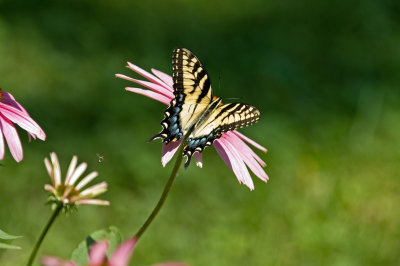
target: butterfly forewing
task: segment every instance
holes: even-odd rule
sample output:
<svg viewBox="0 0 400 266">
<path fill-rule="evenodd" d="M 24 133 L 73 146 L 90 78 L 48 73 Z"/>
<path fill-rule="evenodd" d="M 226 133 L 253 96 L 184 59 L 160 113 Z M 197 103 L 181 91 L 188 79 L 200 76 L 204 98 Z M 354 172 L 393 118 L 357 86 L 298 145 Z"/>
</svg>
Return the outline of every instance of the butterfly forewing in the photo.
<svg viewBox="0 0 400 266">
<path fill-rule="evenodd" d="M 172 59 L 173 69 L 174 98 L 165 112 L 165 116 L 161 124 L 163 128 L 162 132 L 150 139 L 162 138 L 164 142 L 176 141 L 182 138 L 195 124 L 208 107 L 211 102 L 212 97 L 211 84 L 206 71 L 195 55 L 185 48 L 178 48 L 174 50 Z"/>
</svg>

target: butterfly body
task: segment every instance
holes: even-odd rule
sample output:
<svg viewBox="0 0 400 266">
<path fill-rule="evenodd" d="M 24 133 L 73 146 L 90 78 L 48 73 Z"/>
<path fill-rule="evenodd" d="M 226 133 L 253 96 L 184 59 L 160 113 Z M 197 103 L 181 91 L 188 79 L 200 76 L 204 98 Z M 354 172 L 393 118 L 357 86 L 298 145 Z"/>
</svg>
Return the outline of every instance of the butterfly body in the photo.
<svg viewBox="0 0 400 266">
<path fill-rule="evenodd" d="M 237 128 L 247 126 L 258 121 L 260 116 L 260 112 L 255 107 L 241 103 L 234 103 L 222 104 L 222 99 L 212 95 L 211 84 L 210 80 L 206 71 L 195 55 L 185 48 L 176 48 L 173 53 L 173 75 L 174 97 L 164 114 L 164 118 L 161 123 L 163 130 L 158 134 L 151 138 L 150 140 L 161 138 L 165 144 L 174 141 L 179 141 L 189 132 L 188 142 L 183 151 L 183 155 L 188 158 L 185 164 L 185 168 L 189 165 L 191 156 L 196 152 L 202 152 L 205 147 L 209 146 L 225 132 L 231 131 Z"/>
</svg>

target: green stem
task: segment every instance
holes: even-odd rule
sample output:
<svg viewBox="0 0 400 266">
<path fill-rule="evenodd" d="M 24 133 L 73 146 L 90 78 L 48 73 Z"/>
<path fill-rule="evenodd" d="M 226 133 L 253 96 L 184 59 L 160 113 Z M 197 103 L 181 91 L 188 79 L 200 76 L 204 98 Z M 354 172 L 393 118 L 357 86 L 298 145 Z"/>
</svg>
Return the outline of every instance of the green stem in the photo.
<svg viewBox="0 0 400 266">
<path fill-rule="evenodd" d="M 136 239 L 139 239 L 141 236 L 147 229 L 157 215 L 164 203 L 168 195 L 174 181 L 177 175 L 179 169 L 181 165 L 182 161 L 183 158 L 182 153 L 184 147 L 183 143 L 185 143 L 186 139 L 186 137 L 185 137 L 177 153 L 178 155 L 175 164 L 168 180 L 165 186 L 162 194 L 157 204 L 148 218 L 135 235 Z"/>
<path fill-rule="evenodd" d="M 56 208 L 53 213 L 42 232 L 33 249 L 29 258 L 29 260 L 27 264 L 27 266 L 31 266 L 32 265 L 40 246 L 48 231 L 51 226 L 55 220 L 62 209 L 63 208 L 63 204 L 62 203 L 58 203 Z"/>
</svg>

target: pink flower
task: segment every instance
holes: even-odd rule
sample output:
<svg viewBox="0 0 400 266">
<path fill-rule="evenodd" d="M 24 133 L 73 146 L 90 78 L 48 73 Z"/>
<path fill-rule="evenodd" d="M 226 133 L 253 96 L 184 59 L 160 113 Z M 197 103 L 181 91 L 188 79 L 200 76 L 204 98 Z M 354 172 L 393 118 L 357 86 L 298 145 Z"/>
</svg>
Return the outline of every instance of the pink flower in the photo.
<svg viewBox="0 0 400 266">
<path fill-rule="evenodd" d="M 134 249 L 137 242 L 137 238 L 131 238 L 119 245 L 108 260 L 106 253 L 108 249 L 108 241 L 100 241 L 94 244 L 90 250 L 89 255 L 89 259 L 88 266 L 127 266 L 129 262 L 132 253 Z M 46 266 L 76 266 L 79 265 L 71 261 L 66 261 L 61 259 L 57 257 L 46 256 L 41 259 L 41 263 Z M 183 266 L 186 264 L 176 263 L 167 263 L 163 264 L 156 264 L 162 266 Z"/>
<path fill-rule="evenodd" d="M 261 159 L 245 142 L 246 142 L 263 151 L 266 152 L 266 149 L 254 141 L 235 130 L 223 134 L 220 138 L 214 141 L 213 145 L 226 164 L 232 169 L 240 183 L 243 183 L 252 190 L 255 188 L 247 167 L 259 178 L 265 182 L 268 182 L 268 177 L 263 168 L 267 165 Z M 158 70 L 152 69 L 153 74 L 146 71 L 135 65 L 128 62 L 128 68 L 139 74 L 149 81 L 134 79 L 125 75 L 120 74 L 116 74 L 116 77 L 131 81 L 141 85 L 149 89 L 134 88 L 132 87 L 125 87 L 126 90 L 143 95 L 168 105 L 174 97 L 173 90 L 173 81 L 172 77 Z M 161 162 L 164 167 L 170 161 L 182 142 L 178 141 L 176 142 L 171 142 L 167 144 L 163 144 Z M 202 167 L 202 155 L 196 152 L 194 156 L 199 167 Z"/>
<path fill-rule="evenodd" d="M 66 178 L 62 181 L 61 175 L 61 170 L 58 158 L 56 154 L 53 151 L 50 155 L 50 160 L 46 157 L 44 161 L 47 170 L 53 184 L 46 184 L 43 188 L 51 193 L 51 201 L 60 203 L 65 206 L 84 205 L 100 205 L 107 206 L 111 203 L 107 201 L 93 198 L 107 191 L 107 182 L 102 182 L 87 188 L 83 188 L 99 175 L 96 171 L 90 173 L 78 182 L 78 181 L 87 168 L 87 163 L 84 162 L 78 165 L 77 164 L 78 160 L 77 156 L 73 156 L 66 175 Z"/>
<path fill-rule="evenodd" d="M 3 138 L 3 134 L 8 144 L 11 153 L 15 160 L 19 163 L 23 158 L 23 151 L 21 143 L 16 129 L 13 123 L 18 124 L 22 128 L 27 131 L 29 137 L 38 138 L 42 140 L 46 140 L 46 136 L 44 132 L 36 122 L 30 117 L 28 113 L 14 98 L 10 93 L 5 92 L 0 89 L 0 160 L 4 159 L 5 147 Z"/>
</svg>

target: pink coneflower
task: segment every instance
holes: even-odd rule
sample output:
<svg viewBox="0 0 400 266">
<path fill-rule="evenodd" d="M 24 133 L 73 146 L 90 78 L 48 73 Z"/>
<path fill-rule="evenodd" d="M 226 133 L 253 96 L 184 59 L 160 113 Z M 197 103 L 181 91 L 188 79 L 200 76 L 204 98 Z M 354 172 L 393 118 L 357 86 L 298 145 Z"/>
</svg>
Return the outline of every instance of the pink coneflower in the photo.
<svg viewBox="0 0 400 266">
<path fill-rule="evenodd" d="M 46 136 L 44 132 L 36 122 L 30 117 L 28 113 L 14 98 L 11 94 L 4 91 L 0 90 L 0 160 L 4 159 L 5 147 L 3 138 L 3 134 L 8 144 L 11 153 L 15 160 L 19 163 L 23 158 L 23 151 L 21 143 L 16 129 L 13 123 L 15 123 L 28 132 L 29 137 L 38 138 L 42 140 L 46 140 Z"/>
<path fill-rule="evenodd" d="M 130 258 L 137 242 L 137 238 L 131 238 L 118 246 L 109 259 L 107 259 L 108 241 L 100 241 L 95 243 L 90 250 L 89 255 L 89 262 L 85 265 L 92 266 L 128 266 Z M 78 266 L 75 262 L 63 260 L 57 257 L 46 256 L 41 259 L 41 263 L 46 266 Z M 165 263 L 156 265 L 160 266 L 185 266 L 185 264 L 179 263 Z"/>
<path fill-rule="evenodd" d="M 47 184 L 43 187 L 50 192 L 49 202 L 53 204 L 53 213 L 50 218 L 33 248 L 27 264 L 29 266 L 33 264 L 37 253 L 41 245 L 51 226 L 62 210 L 67 211 L 79 205 L 109 205 L 108 201 L 93 198 L 107 191 L 107 182 L 102 182 L 84 189 L 84 187 L 97 177 L 98 173 L 93 171 L 83 178 L 78 183 L 78 181 L 87 168 L 87 164 L 83 162 L 77 166 L 78 158 L 74 155 L 67 172 L 66 177 L 62 182 L 61 174 L 61 170 L 58 158 L 56 154 L 53 151 L 50 155 L 50 160 L 45 158 L 44 162 L 49 175 L 51 179 L 51 185 Z M 65 262 L 66 263 L 48 264 L 49 265 L 72 265 Z"/>
<path fill-rule="evenodd" d="M 53 151 L 50 155 L 50 160 L 46 157 L 44 161 L 47 170 L 52 182 L 52 185 L 46 184 L 44 188 L 51 193 L 51 200 L 56 203 L 59 203 L 67 207 L 70 207 L 76 205 L 109 205 L 108 201 L 93 198 L 107 191 L 107 183 L 103 182 L 84 189 L 87 184 L 97 177 L 98 173 L 95 171 L 90 173 L 78 182 L 81 176 L 87 168 L 87 164 L 84 162 L 77 166 L 78 159 L 77 156 L 73 156 L 64 181 L 61 180 L 61 170 L 57 155 Z"/>
<path fill-rule="evenodd" d="M 89 254 L 89 262 L 85 265 L 92 266 L 97 266 L 101 265 L 108 266 L 124 266 L 128 265 L 130 257 L 137 242 L 135 238 L 132 238 L 119 245 L 111 256 L 109 260 L 107 259 L 108 241 L 100 241 L 95 243 L 91 248 Z M 41 259 L 41 263 L 46 266 L 78 266 L 75 262 L 70 261 L 66 261 L 57 257 L 46 256 Z"/>
<path fill-rule="evenodd" d="M 255 188 L 247 167 L 259 178 L 265 182 L 269 179 L 263 168 L 267 165 L 261 159 L 245 142 L 246 142 L 263 151 L 266 152 L 266 149 L 257 143 L 235 130 L 223 134 L 220 138 L 214 141 L 213 145 L 221 157 L 233 171 L 240 183 L 243 183 L 252 190 Z M 143 95 L 168 105 L 174 97 L 173 90 L 173 81 L 172 77 L 158 70 L 152 69 L 153 74 L 146 71 L 135 65 L 128 62 L 128 68 L 139 74 L 149 81 L 134 79 L 125 75 L 120 74 L 116 74 L 117 77 L 137 83 L 149 89 L 145 89 L 128 87 L 124 88 L 129 91 Z M 170 161 L 182 142 L 178 141 L 176 142 L 171 142 L 167 144 L 163 144 L 161 161 L 164 167 Z M 199 167 L 202 167 L 202 155 L 198 153 L 193 153 Z"/>
</svg>

